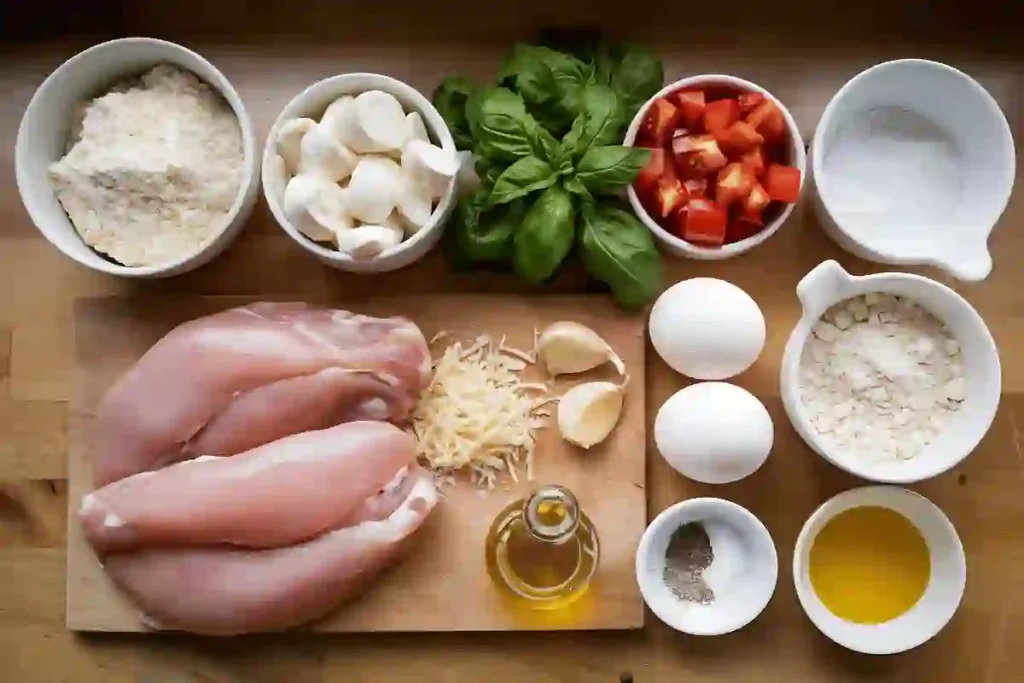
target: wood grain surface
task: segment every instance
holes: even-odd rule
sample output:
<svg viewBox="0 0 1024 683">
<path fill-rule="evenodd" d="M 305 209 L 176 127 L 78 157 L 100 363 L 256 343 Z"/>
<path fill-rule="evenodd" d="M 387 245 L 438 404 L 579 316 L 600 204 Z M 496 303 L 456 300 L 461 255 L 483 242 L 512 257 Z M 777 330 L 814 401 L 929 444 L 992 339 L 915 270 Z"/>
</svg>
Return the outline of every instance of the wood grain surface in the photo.
<svg viewBox="0 0 1024 683">
<path fill-rule="evenodd" d="M 575 320 L 595 330 L 621 357 L 632 380 L 627 388 L 622 419 L 606 441 L 585 452 L 562 440 L 555 425 L 538 433 L 531 483 L 522 468 L 518 484 L 506 475 L 486 494 L 463 478 L 443 490 L 444 498 L 403 559 L 357 599 L 311 628 L 331 632 L 632 629 L 643 626 L 643 602 L 633 577 L 635 551 L 646 524 L 644 373 L 644 334 L 642 318 L 617 310 L 607 297 L 589 296 L 530 297 L 521 295 L 406 295 L 326 302 L 375 317 L 404 316 L 414 321 L 429 339 L 447 332 L 432 348 L 436 357 L 451 343 L 471 344 L 481 333 L 515 348 L 530 349 L 536 332 L 559 320 Z M 96 405 L 113 382 L 162 336 L 182 322 L 252 301 L 250 297 L 181 297 L 150 307 L 128 298 L 79 299 L 74 309 L 75 378 L 69 429 L 69 521 L 67 535 L 67 625 L 75 631 L 147 631 L 138 613 L 107 577 L 73 516 L 85 494 L 92 490 L 90 429 Z M 543 483 L 562 484 L 577 494 L 581 506 L 600 531 L 601 562 L 591 588 L 570 609 L 544 613 L 507 609 L 489 581 L 482 546 L 490 524 L 503 508 Z M 552 387 L 557 396 L 579 381 L 614 378 L 615 370 L 608 365 L 571 378 L 559 378 Z M 545 381 L 536 365 L 523 372 L 528 381 Z"/>
<path fill-rule="evenodd" d="M 503 49 L 541 26 L 591 24 L 652 45 L 664 56 L 667 79 L 709 71 L 731 73 L 761 83 L 788 104 L 807 139 L 830 96 L 855 73 L 883 59 L 913 56 L 944 60 L 974 75 L 993 93 L 1019 137 L 1024 121 L 1024 51 L 1019 36 L 1019 3 L 996 0 L 868 0 L 856 3 L 739 0 L 690 8 L 574 0 L 472 3 L 466 1 L 270 4 L 247 10 L 240 1 L 188 2 L 171 3 L 102 3 L 79 21 L 59 23 L 88 35 L 53 32 L 49 16 L 83 11 L 77 3 L 3 3 L 1 26 L 11 27 L 15 13 L 31 15 L 19 37 L 0 46 L 0 304 L 0 678 L 18 683 L 354 683 L 388 681 L 584 683 L 701 681 L 705 683 L 940 683 L 949 682 L 1013 683 L 1024 680 L 1024 401 L 1024 231 L 1024 190 L 1019 174 L 1011 204 L 992 238 L 995 272 L 977 286 L 952 283 L 985 317 L 1002 352 L 1004 394 L 992 431 L 962 468 L 914 488 L 941 505 L 961 533 L 969 563 L 967 593 L 951 625 L 924 647 L 897 657 L 871 658 L 848 653 L 821 636 L 802 614 L 793 589 L 788 559 L 801 524 L 820 501 L 858 483 L 817 458 L 790 429 L 778 398 L 777 370 L 785 338 L 800 313 L 793 289 L 800 277 L 825 258 L 836 258 L 855 273 L 879 270 L 838 251 L 800 206 L 780 233 L 748 255 L 721 263 L 669 260 L 668 282 L 699 275 L 727 278 L 753 294 L 768 318 L 769 341 L 759 361 L 736 381 L 764 400 L 776 423 L 776 448 L 758 475 L 735 485 L 708 487 L 675 476 L 648 443 L 648 517 L 680 499 L 709 494 L 733 499 L 755 512 L 773 533 L 781 559 L 779 589 L 762 617 L 734 635 L 701 640 L 674 633 L 651 617 L 642 631 L 616 633 L 364 635 L 297 634 L 214 641 L 188 637 L 74 636 L 65 627 L 66 424 L 72 383 L 72 301 L 83 296 L 120 295 L 154 303 L 185 294 L 263 294 L 327 300 L 385 292 L 527 292 L 510 278 L 450 275 L 438 254 L 397 274 L 367 278 L 343 275 L 318 265 L 285 238 L 262 204 L 234 247 L 207 268 L 166 282 L 131 284 L 75 267 L 37 234 L 20 205 L 13 177 L 13 150 L 18 121 L 36 85 L 65 58 L 98 39 L 116 35 L 150 35 L 182 41 L 217 63 L 237 87 L 263 135 L 288 99 L 314 80 L 343 71 L 372 70 L 395 75 L 428 93 L 446 72 L 492 78 Z M 686 381 L 673 374 L 648 349 L 647 416 Z M 582 292 L 593 287 L 578 271 L 570 271 L 545 291 Z M 1018 137 L 1018 168 L 1024 167 L 1024 154 Z"/>
</svg>

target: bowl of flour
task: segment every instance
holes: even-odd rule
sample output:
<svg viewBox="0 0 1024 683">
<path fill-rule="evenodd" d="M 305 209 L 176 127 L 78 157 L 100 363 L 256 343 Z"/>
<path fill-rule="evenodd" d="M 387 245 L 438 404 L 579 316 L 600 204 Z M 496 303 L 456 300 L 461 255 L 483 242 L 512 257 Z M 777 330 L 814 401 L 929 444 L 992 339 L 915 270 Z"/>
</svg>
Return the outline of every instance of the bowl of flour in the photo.
<svg viewBox="0 0 1024 683">
<path fill-rule="evenodd" d="M 146 38 L 127 38 L 98 44 L 66 60 L 36 90 L 22 118 L 15 148 L 16 178 L 22 201 L 37 228 L 60 251 L 82 265 L 107 274 L 138 278 L 163 277 L 183 273 L 211 261 L 237 236 L 255 205 L 259 187 L 255 133 L 240 97 L 224 75 L 200 55 L 174 43 Z"/>
<path fill-rule="evenodd" d="M 804 310 L 786 345 L 779 376 L 784 407 L 797 432 L 812 449 L 838 467 L 868 480 L 886 483 L 909 483 L 931 478 L 956 466 L 974 450 L 991 426 L 1000 400 L 1001 372 L 997 347 L 983 319 L 968 302 L 944 285 L 919 275 L 895 272 L 853 277 L 834 261 L 824 261 L 801 280 L 796 291 Z"/>
</svg>

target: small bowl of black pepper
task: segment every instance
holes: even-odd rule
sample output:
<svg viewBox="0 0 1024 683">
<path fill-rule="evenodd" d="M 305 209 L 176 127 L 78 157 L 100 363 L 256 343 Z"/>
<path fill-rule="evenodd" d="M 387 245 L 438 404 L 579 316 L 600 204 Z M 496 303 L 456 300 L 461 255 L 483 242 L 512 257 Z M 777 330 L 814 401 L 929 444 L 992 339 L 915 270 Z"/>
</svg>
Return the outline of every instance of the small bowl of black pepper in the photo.
<svg viewBox="0 0 1024 683">
<path fill-rule="evenodd" d="M 676 630 L 693 635 L 708 636 L 733 632 L 750 623 L 764 610 L 773 595 L 778 577 L 778 559 L 775 544 L 763 523 L 748 510 L 732 502 L 716 498 L 696 498 L 678 503 L 666 509 L 651 522 L 640 541 L 636 558 L 636 577 L 645 602 L 658 618 Z"/>
</svg>

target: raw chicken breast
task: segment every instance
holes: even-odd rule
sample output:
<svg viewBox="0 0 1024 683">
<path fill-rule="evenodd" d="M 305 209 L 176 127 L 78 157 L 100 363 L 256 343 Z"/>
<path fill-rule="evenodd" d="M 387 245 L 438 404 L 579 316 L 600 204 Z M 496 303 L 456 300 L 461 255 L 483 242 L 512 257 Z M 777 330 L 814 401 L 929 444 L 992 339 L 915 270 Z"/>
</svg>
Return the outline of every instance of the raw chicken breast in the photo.
<svg viewBox="0 0 1024 683">
<path fill-rule="evenodd" d="M 426 341 L 417 326 L 405 319 L 379 319 L 297 303 L 260 303 L 233 309 L 185 323 L 167 334 L 115 383 L 96 411 L 93 472 L 99 486 L 194 455 L 231 455 L 299 431 L 323 428 L 344 420 L 364 418 L 402 420 L 429 380 L 430 356 Z"/>
<path fill-rule="evenodd" d="M 171 465 L 158 471 L 138 473 L 100 489 L 84 497 L 79 514 L 85 535 L 100 556 L 110 552 L 159 545 L 173 546 L 229 544 L 242 547 L 269 548 L 295 544 L 337 527 L 355 515 L 372 518 L 378 492 L 396 477 L 396 473 L 416 463 L 413 438 L 386 422 L 353 422 L 326 429 L 293 435 L 232 457 L 203 457 Z"/>
<path fill-rule="evenodd" d="M 154 627 L 215 635 L 227 635 L 284 629 L 323 617 L 363 586 L 397 554 L 435 506 L 438 496 L 431 475 L 414 465 L 403 480 L 361 511 L 367 516 L 357 524 L 329 532 L 302 544 L 268 550 L 245 550 L 226 547 L 159 548 L 107 555 L 104 566 L 117 585 L 130 596 Z"/>
</svg>

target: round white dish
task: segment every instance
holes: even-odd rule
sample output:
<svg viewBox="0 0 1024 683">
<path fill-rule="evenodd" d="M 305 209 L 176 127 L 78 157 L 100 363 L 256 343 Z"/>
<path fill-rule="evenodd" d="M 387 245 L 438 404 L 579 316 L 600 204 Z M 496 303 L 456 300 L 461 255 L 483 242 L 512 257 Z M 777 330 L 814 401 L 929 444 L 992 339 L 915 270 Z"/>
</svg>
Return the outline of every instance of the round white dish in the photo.
<svg viewBox="0 0 1024 683">
<path fill-rule="evenodd" d="M 936 266 L 965 281 L 985 279 L 993 267 L 986 241 L 1007 204 L 1015 178 L 1015 147 L 1007 120 L 991 95 L 971 77 L 947 65 L 925 60 L 909 59 L 881 63 L 857 75 L 840 89 L 825 108 L 812 141 L 810 166 L 815 188 L 813 206 L 824 229 L 840 246 L 866 259 L 887 264 L 922 264 Z"/>
<path fill-rule="evenodd" d="M 799 282 L 796 291 L 803 308 L 802 316 L 787 340 L 780 369 L 780 386 L 784 408 L 796 431 L 813 450 L 838 467 L 864 479 L 885 483 L 910 483 L 934 477 L 954 467 L 966 458 L 986 434 L 994 419 L 1000 398 L 1001 386 L 1001 369 L 997 347 L 983 319 L 971 305 L 952 289 L 925 277 L 906 273 L 884 273 L 862 276 L 849 275 L 837 262 L 830 260 L 818 265 Z M 832 306 L 841 301 L 872 292 L 878 292 L 910 297 L 944 322 L 961 346 L 967 391 L 963 406 L 945 431 L 919 454 L 908 460 L 867 461 L 834 446 L 815 432 L 800 397 L 799 382 L 800 356 L 816 321 Z"/>
<path fill-rule="evenodd" d="M 642 106 L 628 127 L 623 145 L 632 146 L 650 107 L 654 101 L 683 88 L 719 85 L 744 91 L 761 93 L 774 102 L 783 114 L 791 144 L 790 165 L 800 170 L 802 175 L 801 191 L 805 185 L 806 165 L 806 155 L 804 142 L 795 120 L 784 104 L 759 85 L 733 76 L 713 74 L 683 78 L 666 86 Z M 776 219 L 765 226 L 760 232 L 746 239 L 716 248 L 700 247 L 673 235 L 667 231 L 648 215 L 631 184 L 627 189 L 628 199 L 636 215 L 666 250 L 675 255 L 702 260 L 722 260 L 743 254 L 765 241 L 777 232 L 791 214 L 796 203 L 788 204 Z"/>
<path fill-rule="evenodd" d="M 226 77 L 207 60 L 185 47 L 162 40 L 134 37 L 104 42 L 76 54 L 51 73 L 35 92 L 21 120 L 15 148 L 16 178 L 21 199 L 33 223 L 48 240 L 64 254 L 84 266 L 103 273 L 132 278 L 155 278 L 181 274 L 205 264 L 225 249 L 241 231 L 257 199 L 259 179 L 257 171 L 257 145 L 252 123 L 241 99 Z M 58 200 L 47 178 L 48 167 L 65 154 L 75 110 L 83 101 L 102 95 L 117 82 L 141 74 L 162 61 L 192 72 L 222 95 L 239 119 L 244 153 L 244 168 L 239 194 L 216 235 L 191 255 L 160 266 L 126 266 L 112 262 L 86 245 L 80 237 Z"/>
<path fill-rule="evenodd" d="M 677 503 L 660 513 L 650 524 L 641 538 L 636 557 L 636 577 L 645 602 L 658 618 L 676 630 L 693 635 L 708 636 L 733 632 L 748 624 L 764 610 L 773 595 L 778 577 L 777 551 L 768 530 L 751 512 L 732 502 L 716 498 L 697 498 Z M 703 576 L 715 594 L 715 601 L 709 605 L 685 602 L 676 597 L 665 585 L 662 574 L 666 552 L 672 533 L 681 526 L 691 522 L 701 522 L 707 531 L 715 557 Z"/>
<path fill-rule="evenodd" d="M 283 189 L 274 177 L 273 159 L 276 154 L 276 141 L 279 128 L 292 119 L 306 117 L 318 120 L 331 102 L 344 95 L 357 95 L 370 90 L 381 90 L 397 98 L 407 113 L 413 111 L 419 112 L 434 143 L 455 155 L 455 144 L 448 129 L 440 115 L 427 98 L 411 86 L 387 76 L 369 73 L 352 73 L 334 76 L 317 82 L 305 89 L 287 104 L 271 128 L 264 150 L 262 170 L 264 195 L 275 218 L 284 231 L 304 249 L 325 264 L 340 270 L 357 273 L 378 273 L 391 271 L 404 267 L 425 256 L 438 242 L 442 236 L 447 220 L 455 206 L 455 181 L 451 184 L 434 209 L 428 222 L 414 235 L 375 258 L 359 259 L 311 240 L 290 223 L 282 209 Z"/>
<path fill-rule="evenodd" d="M 806 614 L 821 632 L 840 645 L 860 653 L 881 655 L 899 653 L 921 645 L 939 632 L 953 617 L 963 597 L 966 581 L 966 559 L 960 539 L 951 522 L 940 509 L 923 496 L 902 488 L 887 486 L 873 486 L 854 489 L 839 494 L 820 506 L 805 523 L 796 542 L 793 561 L 794 582 L 798 598 Z M 925 593 L 914 607 L 896 619 L 877 625 L 858 624 L 844 620 L 831 613 L 819 599 L 810 581 L 808 567 L 810 550 L 817 535 L 829 520 L 844 511 L 861 506 L 885 507 L 901 514 L 913 523 L 921 533 L 928 546 L 931 560 L 931 577 Z"/>
</svg>

